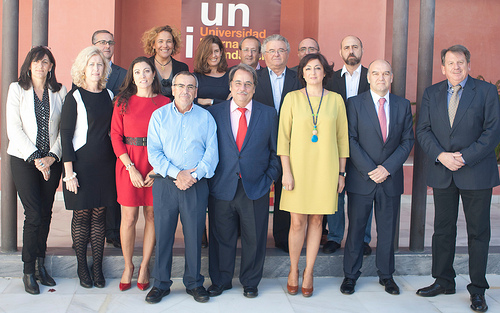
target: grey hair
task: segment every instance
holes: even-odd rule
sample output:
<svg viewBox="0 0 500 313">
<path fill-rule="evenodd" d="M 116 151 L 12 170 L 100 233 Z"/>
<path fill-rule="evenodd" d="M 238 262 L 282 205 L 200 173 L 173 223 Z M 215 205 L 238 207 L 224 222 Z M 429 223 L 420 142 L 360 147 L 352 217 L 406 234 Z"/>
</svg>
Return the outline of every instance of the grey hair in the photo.
<svg viewBox="0 0 500 313">
<path fill-rule="evenodd" d="M 290 45 L 287 39 L 281 35 L 279 34 L 274 34 L 269 36 L 262 42 L 261 52 L 264 54 L 266 50 L 266 46 L 268 42 L 273 41 L 282 41 L 286 44 L 287 50 L 289 53 L 290 51 Z"/>
<path fill-rule="evenodd" d="M 181 75 L 190 76 L 194 78 L 196 82 L 196 88 L 198 88 L 198 80 L 196 76 L 192 73 L 187 71 L 181 71 L 174 76 L 172 80 L 172 85 L 174 85 L 177 77 Z"/>
<path fill-rule="evenodd" d="M 231 68 L 229 75 L 229 85 L 233 80 L 234 76 L 237 70 L 242 70 L 247 72 L 251 74 L 253 78 L 254 87 L 255 86 L 257 86 L 257 74 L 255 70 L 250 66 L 246 64 L 241 63 Z"/>
</svg>

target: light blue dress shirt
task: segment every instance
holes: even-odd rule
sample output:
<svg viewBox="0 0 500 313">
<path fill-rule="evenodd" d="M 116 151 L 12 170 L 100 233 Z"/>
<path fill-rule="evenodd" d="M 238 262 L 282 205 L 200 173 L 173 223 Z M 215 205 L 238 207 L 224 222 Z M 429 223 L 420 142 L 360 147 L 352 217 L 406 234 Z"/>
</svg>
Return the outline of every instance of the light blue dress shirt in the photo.
<svg viewBox="0 0 500 313">
<path fill-rule="evenodd" d="M 270 79 L 271 84 L 272 88 L 274 105 L 277 112 L 279 113 L 281 100 L 282 93 L 284 84 L 286 68 L 285 69 L 282 74 L 278 76 L 269 68 L 268 68 Z"/>
<path fill-rule="evenodd" d="M 176 179 L 178 174 L 181 170 L 196 168 L 197 179 L 213 177 L 218 162 L 218 147 L 216 131 L 216 123 L 211 114 L 206 110 L 196 105 L 192 105 L 191 109 L 183 114 L 178 111 L 173 102 L 154 111 L 151 117 L 148 129 L 147 143 L 148 159 L 153 168 L 155 173 L 162 175 L 164 177 L 169 176 Z"/>
</svg>

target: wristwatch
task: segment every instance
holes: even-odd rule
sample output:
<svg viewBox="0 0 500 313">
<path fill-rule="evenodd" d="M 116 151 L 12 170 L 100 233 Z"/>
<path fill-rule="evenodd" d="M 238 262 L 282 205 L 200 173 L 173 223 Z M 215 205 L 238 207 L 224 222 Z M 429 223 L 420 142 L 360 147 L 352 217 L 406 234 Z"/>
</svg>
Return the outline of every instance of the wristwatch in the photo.
<svg viewBox="0 0 500 313">
<path fill-rule="evenodd" d="M 346 172 L 339 172 L 340 177 L 341 176 L 345 176 L 344 177 L 346 176 Z"/>
</svg>

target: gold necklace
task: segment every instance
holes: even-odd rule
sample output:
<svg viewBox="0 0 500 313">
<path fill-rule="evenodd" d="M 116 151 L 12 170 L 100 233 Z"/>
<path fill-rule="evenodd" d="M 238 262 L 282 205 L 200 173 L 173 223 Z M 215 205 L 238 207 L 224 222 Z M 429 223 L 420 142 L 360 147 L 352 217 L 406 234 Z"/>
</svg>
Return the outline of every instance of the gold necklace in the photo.
<svg viewBox="0 0 500 313">
<path fill-rule="evenodd" d="M 166 63 L 164 64 L 160 63 L 155 57 L 155 61 L 160 65 L 162 70 L 166 69 L 165 68 L 165 66 L 167 66 L 170 62 L 171 64 L 172 59 L 170 56 L 170 60 Z"/>
</svg>

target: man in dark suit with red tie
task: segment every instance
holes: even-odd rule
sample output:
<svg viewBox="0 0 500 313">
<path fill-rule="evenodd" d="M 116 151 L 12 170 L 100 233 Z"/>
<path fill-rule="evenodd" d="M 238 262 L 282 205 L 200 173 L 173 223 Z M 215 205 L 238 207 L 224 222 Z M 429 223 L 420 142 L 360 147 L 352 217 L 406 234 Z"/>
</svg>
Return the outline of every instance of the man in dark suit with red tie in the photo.
<svg viewBox="0 0 500 313">
<path fill-rule="evenodd" d="M 488 309 L 484 296 L 485 291 L 489 286 L 485 277 L 490 236 L 490 211 L 492 188 L 500 184 L 495 148 L 500 140 L 500 106 L 497 89 L 494 85 L 470 77 L 470 51 L 460 44 L 441 51 L 442 71 L 447 79 L 426 89 L 423 96 L 416 132 L 418 141 L 428 158 L 427 185 L 433 188 L 435 209 L 434 228 L 432 243 L 432 276 L 436 279 L 432 285 L 418 290 L 417 294 L 424 297 L 455 293 L 455 272 L 453 267 L 456 239 L 459 198 L 461 196 L 468 234 L 469 274 L 471 282 L 467 287 L 470 294 L 471 307 L 474 311 L 483 312 Z"/>
<path fill-rule="evenodd" d="M 254 69 L 245 64 L 239 64 L 231 69 L 229 77 L 232 100 L 207 108 L 216 120 L 219 151 L 219 162 L 214 175 L 209 181 L 210 196 L 209 203 L 209 232 L 210 236 L 209 257 L 209 270 L 212 286 L 207 289 L 211 297 L 220 295 L 223 291 L 232 288 L 232 280 L 234 273 L 236 252 L 239 228 L 241 231 L 241 254 L 240 279 L 245 297 L 253 298 L 258 295 L 258 285 L 262 277 L 266 250 L 269 210 L 269 188 L 278 177 L 280 170 L 279 160 L 276 154 L 278 120 L 276 110 L 252 99 L 257 83 L 257 75 Z"/>
<path fill-rule="evenodd" d="M 390 64 L 384 60 L 376 60 L 371 63 L 368 69 L 368 79 L 371 90 L 348 100 L 347 109 L 350 156 L 347 162 L 346 186 L 348 197 L 348 213 L 349 223 L 344 255 L 344 270 L 345 278 L 340 288 L 343 294 L 352 294 L 361 269 L 363 258 L 363 241 L 366 225 L 371 212 L 374 206 L 377 231 L 376 265 L 378 270 L 379 282 L 389 294 L 399 295 L 399 289 L 392 276 L 395 270 L 394 251 L 394 240 L 400 206 L 400 199 L 404 189 L 403 166 L 413 146 L 414 140 L 411 108 L 408 100 L 389 93 L 389 89 L 392 82 L 393 76 Z"/>
<path fill-rule="evenodd" d="M 287 66 L 290 50 L 290 45 L 286 38 L 277 34 L 269 36 L 263 41 L 262 48 L 262 53 L 264 56 L 266 67 L 261 69 L 257 72 L 258 80 L 258 84 L 255 89 L 255 93 L 253 99 L 274 108 L 279 115 L 281 105 L 287 93 L 299 89 L 300 85 L 297 77 L 297 73 L 289 69 Z M 289 212 L 280 210 L 279 206 L 282 186 L 281 183 L 281 169 L 279 177 L 275 183 L 274 200 L 273 229 L 273 235 L 276 247 L 283 250 L 288 253 L 288 236 L 290 225 L 290 216 Z"/>
</svg>

